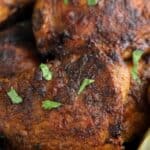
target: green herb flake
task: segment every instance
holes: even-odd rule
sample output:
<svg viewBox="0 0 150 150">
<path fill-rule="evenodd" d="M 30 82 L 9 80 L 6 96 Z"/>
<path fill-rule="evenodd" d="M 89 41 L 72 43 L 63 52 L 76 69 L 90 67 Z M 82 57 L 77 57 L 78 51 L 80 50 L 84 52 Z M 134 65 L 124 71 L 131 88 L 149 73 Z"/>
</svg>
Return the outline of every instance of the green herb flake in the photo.
<svg viewBox="0 0 150 150">
<path fill-rule="evenodd" d="M 93 6 L 97 4 L 97 0 L 87 0 L 87 2 L 89 6 Z"/>
<path fill-rule="evenodd" d="M 78 95 L 82 93 L 84 91 L 87 86 L 95 82 L 95 80 L 85 78 L 81 84 L 78 92 Z"/>
<path fill-rule="evenodd" d="M 69 2 L 69 0 L 64 0 L 64 4 L 67 5 Z"/>
<path fill-rule="evenodd" d="M 46 100 L 42 102 L 42 108 L 46 110 L 51 110 L 51 109 L 60 107 L 62 104 L 61 103 L 49 100 Z"/>
<path fill-rule="evenodd" d="M 43 76 L 44 79 L 47 80 L 52 80 L 52 73 L 49 69 L 47 65 L 42 63 L 41 65 L 40 63 L 40 68 L 42 72 Z"/>
<path fill-rule="evenodd" d="M 23 102 L 22 96 L 21 98 L 16 91 L 12 86 L 9 92 L 7 92 L 7 94 L 11 100 L 12 103 L 14 104 L 18 104 Z"/>
<path fill-rule="evenodd" d="M 131 73 L 133 79 L 136 80 L 139 84 L 141 81 L 138 75 L 138 65 L 141 58 L 144 52 L 140 50 L 135 50 L 132 55 L 133 59 L 133 67 Z"/>
</svg>

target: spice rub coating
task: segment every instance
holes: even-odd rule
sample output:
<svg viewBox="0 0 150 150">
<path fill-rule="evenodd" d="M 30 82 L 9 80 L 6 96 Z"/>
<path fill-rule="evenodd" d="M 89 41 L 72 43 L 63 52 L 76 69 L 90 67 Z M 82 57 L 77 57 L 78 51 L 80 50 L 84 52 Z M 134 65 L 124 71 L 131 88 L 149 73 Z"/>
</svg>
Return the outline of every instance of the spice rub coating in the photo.
<svg viewBox="0 0 150 150">
<path fill-rule="evenodd" d="M 89 43 L 93 43 L 100 49 L 104 51 L 111 51 L 112 48 L 120 52 L 124 57 L 125 53 L 128 49 L 132 49 L 139 48 L 146 51 L 149 47 L 150 43 L 149 39 L 150 37 L 150 32 L 149 28 L 150 24 L 150 13 L 149 9 L 150 5 L 150 0 L 108 0 L 99 0 L 96 6 L 88 6 L 87 0 L 69 0 L 68 5 L 64 4 L 63 0 L 37 0 L 34 11 L 33 16 L 33 29 L 39 51 L 43 54 L 52 53 L 56 53 L 56 55 L 63 55 L 67 53 L 74 53 L 75 49 L 79 47 L 87 45 Z M 129 54 L 131 57 L 131 52 Z"/>
<path fill-rule="evenodd" d="M 50 81 L 46 81 L 42 78 L 42 74 L 39 68 L 33 68 L 28 70 L 13 78 L 5 80 L 1 78 L 0 105 L 0 120 L 4 120 L 0 124 L 0 129 L 13 143 L 16 148 L 29 149 L 34 149 L 39 146 L 42 149 L 104 149 L 109 149 L 120 150 L 122 146 L 121 134 L 122 122 L 123 102 L 127 94 L 128 90 L 123 91 L 124 88 L 121 83 L 127 84 L 127 78 L 124 78 L 122 73 L 118 72 L 116 68 L 126 70 L 128 69 L 120 63 L 114 64 L 113 61 L 102 52 L 93 50 L 83 55 L 73 55 L 64 58 L 64 60 L 60 62 L 59 60 L 52 61 L 47 64 L 53 73 L 53 79 Z M 23 99 L 23 103 L 18 105 L 13 105 L 7 95 L 7 91 L 12 85 Z M 41 107 L 42 101 L 47 99 L 53 100 L 62 103 L 61 107 L 49 111 L 45 110 Z M 96 81 L 90 85 L 79 95 L 77 94 L 81 83 L 85 77 Z M 120 83 L 118 78 L 123 80 Z"/>
</svg>

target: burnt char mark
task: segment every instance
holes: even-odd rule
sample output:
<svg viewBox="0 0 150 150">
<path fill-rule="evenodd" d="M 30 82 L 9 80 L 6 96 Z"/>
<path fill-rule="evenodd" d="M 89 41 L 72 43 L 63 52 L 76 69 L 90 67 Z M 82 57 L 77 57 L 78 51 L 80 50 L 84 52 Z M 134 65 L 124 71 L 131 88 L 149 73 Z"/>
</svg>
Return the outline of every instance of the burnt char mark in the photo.
<svg viewBox="0 0 150 150">
<path fill-rule="evenodd" d="M 114 50 L 112 50 L 108 52 L 107 55 L 109 57 L 114 61 L 112 62 L 119 62 L 120 58 L 116 51 Z"/>
<path fill-rule="evenodd" d="M 11 62 L 7 61 L 9 59 L 14 59 L 16 55 L 15 52 L 16 54 L 15 49 L 13 52 L 11 49 L 7 49 L 7 50 L 4 49 L 0 51 L 0 60 L 1 60 L 0 62 L 1 64 L 6 63 L 6 64 Z"/>
<path fill-rule="evenodd" d="M 74 62 L 70 63 L 71 60 L 64 66 L 66 73 L 68 79 L 67 86 L 64 85 L 63 88 L 59 89 L 59 95 L 56 96 L 56 98 L 59 102 L 63 97 L 63 100 L 65 96 L 65 102 L 69 103 L 68 100 L 73 100 L 74 102 L 74 97 L 79 89 L 81 83 L 85 78 L 94 79 L 96 83 L 90 86 L 91 91 L 87 93 L 85 93 L 84 103 L 90 107 L 91 106 L 99 107 L 100 109 L 104 104 L 103 108 L 108 112 L 111 112 L 113 108 L 113 106 L 115 106 L 116 101 L 110 101 L 110 98 L 117 98 L 117 91 L 114 87 L 111 74 L 110 74 L 109 70 L 106 65 L 111 64 L 111 61 L 109 62 L 110 59 L 107 60 L 107 56 L 103 55 L 98 52 L 90 52 L 86 54 L 85 54 L 79 58 Z M 110 104 L 112 107 L 109 107 Z"/>
<path fill-rule="evenodd" d="M 76 51 L 77 50 L 73 47 L 69 48 L 64 47 L 66 46 L 64 45 L 67 40 L 72 39 L 71 34 L 67 31 L 63 31 L 63 32 L 55 34 L 54 32 L 52 35 L 52 40 L 51 38 L 49 42 L 48 38 L 47 40 L 45 39 L 44 38 L 38 41 L 39 42 L 38 45 L 39 43 L 38 48 L 40 48 L 38 49 L 43 48 L 43 52 L 42 50 L 41 54 L 46 56 L 48 59 L 49 61 L 52 57 L 54 58 L 63 59 L 66 55 L 70 54 L 70 51 L 75 53 Z M 49 45 L 48 46 L 47 49 L 45 49 L 45 44 Z M 46 50 L 46 54 L 45 52 Z"/>
<path fill-rule="evenodd" d="M 87 78 L 96 80 L 95 81 L 95 83 L 89 86 L 84 93 L 83 98 L 83 102 L 85 107 L 91 116 L 94 125 L 96 129 L 97 129 L 101 126 L 102 122 L 106 122 L 103 119 L 104 115 L 106 120 L 107 120 L 105 115 L 103 114 L 111 115 L 115 118 L 118 116 L 112 115 L 114 112 L 118 112 L 117 108 L 119 104 L 117 105 L 116 105 L 118 97 L 118 92 L 116 88 L 114 87 L 113 78 L 112 80 L 113 76 L 110 71 L 109 68 L 111 64 L 111 60 L 109 63 L 110 58 L 109 60 L 106 55 L 101 54 L 97 52 L 92 52 L 84 55 L 76 61 L 65 66 L 65 70 L 69 79 L 68 84 L 67 84 L 70 89 L 74 89 L 77 92 L 81 83 L 83 79 Z M 120 130 L 119 127 L 118 130 Z"/>
<path fill-rule="evenodd" d="M 8 49 L 2 48 L 4 49 L 0 50 L 0 74 L 1 78 L 3 76 L 13 76 L 15 73 L 17 68 L 12 67 L 12 65 L 13 63 L 15 67 L 16 65 L 14 61 L 16 58 L 16 53 L 15 49 L 11 50 L 13 49 Z"/>
<path fill-rule="evenodd" d="M 75 128 L 71 129 L 71 134 L 72 132 L 73 136 L 79 137 L 77 138 L 83 139 L 88 138 L 95 135 L 96 133 L 95 134 L 95 129 L 92 127 L 88 127 L 85 129 Z"/>
<path fill-rule="evenodd" d="M 147 54 L 143 56 L 143 58 L 145 62 L 145 63 L 150 65 L 150 54 Z"/>
<path fill-rule="evenodd" d="M 40 82 L 35 84 L 33 84 L 32 88 L 33 86 L 33 90 L 41 97 L 44 97 L 46 94 L 47 90 L 45 84 L 45 82 L 43 81 Z"/>
<path fill-rule="evenodd" d="M 142 20 L 141 19 L 140 17 L 139 19 L 139 15 L 137 10 L 132 6 L 131 7 L 131 3 L 130 0 L 126 0 L 122 1 L 122 7 L 124 7 L 125 16 L 129 17 L 124 19 L 126 19 L 126 23 L 128 23 L 127 26 L 132 30 L 134 30 L 138 27 Z"/>
<path fill-rule="evenodd" d="M 75 95 L 75 91 L 74 90 L 69 88 L 65 85 L 61 88 L 58 88 L 58 91 L 57 91 L 59 94 L 55 96 L 54 97 L 53 99 L 59 102 L 67 104 L 73 104 Z"/>
<path fill-rule="evenodd" d="M 33 101 L 31 100 L 35 97 L 33 96 L 36 96 L 38 101 L 38 99 L 44 99 L 47 94 L 48 90 L 47 92 L 47 84 L 46 84 L 47 82 L 43 79 L 42 74 L 39 68 L 34 72 L 34 73 L 32 81 L 27 84 L 29 84 L 28 88 L 23 90 L 22 93 L 23 94 L 25 93 L 26 96 L 25 97 L 26 100 Z"/>
<path fill-rule="evenodd" d="M 83 79 L 87 78 L 91 79 L 95 79 L 95 78 L 99 72 L 100 71 L 101 71 L 106 67 L 104 63 L 103 63 L 99 60 L 99 56 L 98 53 L 88 53 L 90 54 L 86 54 L 83 56 L 76 62 L 68 64 L 65 67 L 65 71 L 66 71 L 68 76 L 70 80 L 68 87 L 69 85 L 69 87 L 75 89 L 76 91 L 79 87 L 79 86 Z"/>
<path fill-rule="evenodd" d="M 109 126 L 109 132 L 111 137 L 114 138 L 118 138 L 116 137 L 120 136 L 122 128 L 121 125 L 120 121 L 119 123 L 115 124 Z"/>
<path fill-rule="evenodd" d="M 102 90 L 101 88 L 101 93 L 103 97 L 113 97 L 116 93 L 115 89 L 112 88 L 112 85 L 109 85 L 105 84 L 107 85 L 103 86 Z M 106 83 L 107 83 L 107 82 L 106 81 Z"/>
</svg>

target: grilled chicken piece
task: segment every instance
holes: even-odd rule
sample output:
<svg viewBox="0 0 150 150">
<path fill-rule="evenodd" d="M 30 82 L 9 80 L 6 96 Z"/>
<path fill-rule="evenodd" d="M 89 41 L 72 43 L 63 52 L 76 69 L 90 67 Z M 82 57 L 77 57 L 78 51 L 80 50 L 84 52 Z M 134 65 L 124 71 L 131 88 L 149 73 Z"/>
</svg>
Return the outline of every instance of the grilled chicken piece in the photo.
<svg viewBox="0 0 150 150">
<path fill-rule="evenodd" d="M 44 150 L 47 149 L 62 149 L 60 150 L 71 149 L 79 150 L 77 149 L 110 150 L 120 150 L 122 147 L 122 141 L 121 134 L 123 114 L 123 104 L 126 100 L 126 96 L 129 89 L 129 82 L 130 76 L 127 68 L 121 60 L 114 61 L 103 53 L 93 48 L 85 54 L 67 56 L 61 61 L 58 60 L 52 61 L 47 64 L 53 73 L 53 78 L 51 81 L 47 81 L 42 78 L 42 74 L 39 68 L 33 67 L 19 75 L 11 78 L 1 78 L 0 83 L 1 87 L 0 92 L 0 129 L 10 140 L 16 149 L 34 149 L 39 148 Z M 23 99 L 23 103 L 18 105 L 13 105 L 7 95 L 7 91 L 11 88 L 9 87 L 14 87 L 18 93 Z M 62 103 L 62 106 L 58 108 L 50 110 L 45 110 L 41 107 L 42 103 L 45 99 L 53 100 Z M 79 95 L 77 94 L 81 83 L 86 78 L 93 79 L 96 81 L 90 85 Z"/>
<path fill-rule="evenodd" d="M 5 27 L 8 24 L 10 24 L 10 22 L 16 23 L 15 21 L 18 16 L 21 16 L 22 18 L 26 16 L 28 14 L 31 5 L 33 4 L 34 0 L 0 0 L 0 29 Z M 24 10 L 27 9 L 28 11 Z"/>
<path fill-rule="evenodd" d="M 33 43 L 33 36 L 30 27 L 31 26 L 29 23 L 25 23 L 23 24 L 19 24 L 9 29 L 5 30 L 2 32 L 0 32 L 0 76 L 1 78 L 10 76 L 15 76 L 20 73 L 32 68 L 36 66 L 36 63 L 34 62 L 38 62 L 37 55 L 34 47 L 32 43 Z"/>
<path fill-rule="evenodd" d="M 91 48 L 92 46 L 86 46 L 84 51 L 83 47 L 78 52 L 78 54 L 64 57 L 61 61 L 57 60 L 49 62 L 48 65 L 53 73 L 53 81 L 46 81 L 42 78 L 42 74 L 38 67 L 39 64 L 34 53 L 34 47 L 31 46 L 29 41 L 33 40 L 28 27 L 29 25 L 20 25 L 0 33 L 0 48 L 0 55 L 2 59 L 0 59 L 0 133 L 3 133 L 8 138 L 15 149 L 58 149 L 93 149 L 120 150 L 122 147 L 122 143 L 127 141 L 136 135 L 139 135 L 145 128 L 144 124 L 147 120 L 146 111 L 140 108 L 143 106 L 145 108 L 145 103 L 141 105 L 141 104 L 143 96 L 134 97 L 137 95 L 130 92 L 133 88 L 130 83 L 130 72 L 131 64 L 128 69 L 117 52 L 112 50 L 109 54 Z M 7 91 L 11 88 L 9 87 L 14 87 L 18 93 L 24 100 L 22 104 L 17 105 L 13 105 L 7 95 Z M 41 107 L 42 101 L 47 99 L 57 101 L 62 103 L 62 107 L 48 111 L 46 111 Z M 81 95 L 77 95 L 80 85 L 84 78 L 90 78 L 95 80 L 96 82 L 87 87 Z M 148 76 L 149 75 L 148 70 L 149 68 L 148 63 L 142 63 L 140 68 L 141 76 L 145 80 L 149 79 Z M 139 89 L 136 93 L 141 93 L 144 88 L 137 88 Z"/>
<path fill-rule="evenodd" d="M 93 43 L 100 49 L 104 51 L 110 51 L 113 49 L 120 51 L 125 58 L 131 56 L 131 50 L 137 48 L 143 49 L 147 52 L 150 44 L 149 38 L 150 40 L 150 22 L 149 24 L 150 16 L 150 0 L 108 0 L 99 0 L 96 6 L 87 6 L 87 0 L 69 0 L 69 4 L 65 5 L 63 0 L 37 0 L 34 11 L 33 16 L 33 28 L 37 43 L 39 51 L 43 54 L 51 53 L 53 52 L 60 55 L 64 55 L 67 53 L 73 53 L 80 47 L 88 44 L 89 43 Z"/>
<path fill-rule="evenodd" d="M 52 61 L 47 64 L 53 73 L 53 79 L 50 81 L 46 81 L 42 78 L 42 74 L 38 67 L 39 64 L 34 49 L 32 35 L 29 26 L 20 25 L 0 33 L 0 130 L 11 142 L 14 148 L 20 150 L 33 149 L 57 149 L 74 149 L 113 150 L 122 149 L 122 143 L 127 141 L 136 135 L 138 135 L 146 128 L 144 124 L 147 120 L 147 103 L 143 100 L 144 90 L 148 87 L 149 77 L 149 63 L 142 63 L 140 72 L 143 82 L 142 86 L 137 85 L 131 80 L 130 71 L 130 64 L 127 68 L 122 59 L 119 53 L 109 48 L 117 41 L 110 41 L 110 45 L 102 47 L 94 38 L 94 45 L 85 43 L 88 41 L 93 42 L 92 39 L 96 34 L 96 30 L 91 34 L 84 33 L 85 36 L 79 35 L 72 33 L 70 29 L 75 26 L 68 27 L 66 31 L 67 35 L 62 38 L 62 31 L 54 33 L 52 40 L 60 39 L 64 41 L 55 42 L 51 47 L 56 46 L 56 54 L 65 55 L 73 51 L 74 54 L 68 55 L 59 60 Z M 12 104 L 6 93 L 13 87 L 23 99 L 23 103 L 16 105 Z M 57 101 L 63 104 L 61 107 L 50 110 L 45 110 L 41 107 L 42 102 L 47 99 Z M 77 93 L 79 89 L 80 85 L 84 78 L 94 79 L 96 81 L 90 85 L 79 95 Z M 107 2 L 102 1 L 99 5 L 91 8 L 85 7 L 90 13 L 96 8 Z M 62 4 L 62 2 L 54 1 L 44 1 L 47 3 L 56 2 Z M 70 38 L 69 31 L 77 38 Z M 123 33 L 115 33 L 118 39 Z M 42 2 L 36 4 L 40 7 Z M 73 8 L 76 2 L 72 3 Z M 86 1 L 77 1 L 81 3 Z M 94 48 L 95 44 L 98 48 Z M 104 39 L 102 35 L 99 36 Z M 69 9 L 67 5 L 65 7 Z M 88 37 L 87 39 L 82 37 Z"/>
</svg>

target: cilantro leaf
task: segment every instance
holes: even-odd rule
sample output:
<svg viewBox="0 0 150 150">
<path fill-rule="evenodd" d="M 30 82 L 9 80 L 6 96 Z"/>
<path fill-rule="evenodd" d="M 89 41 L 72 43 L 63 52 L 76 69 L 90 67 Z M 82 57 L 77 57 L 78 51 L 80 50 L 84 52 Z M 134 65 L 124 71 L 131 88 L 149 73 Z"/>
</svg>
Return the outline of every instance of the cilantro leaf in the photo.
<svg viewBox="0 0 150 150">
<path fill-rule="evenodd" d="M 10 91 L 7 92 L 7 94 L 11 100 L 12 103 L 14 104 L 18 104 L 23 102 L 22 96 L 21 98 L 13 87 L 11 87 Z"/>
<path fill-rule="evenodd" d="M 62 104 L 61 103 L 49 100 L 46 100 L 42 102 L 42 108 L 46 110 L 50 110 L 51 109 L 60 107 Z"/>
<path fill-rule="evenodd" d="M 132 55 L 133 59 L 133 67 L 131 72 L 132 78 L 138 82 L 139 84 L 141 82 L 139 77 L 138 74 L 138 65 L 141 58 L 144 52 L 140 50 L 135 50 Z"/>
<path fill-rule="evenodd" d="M 69 0 L 64 0 L 64 4 L 67 5 L 69 2 Z"/>
<path fill-rule="evenodd" d="M 97 4 L 97 0 L 87 0 L 89 6 L 93 6 Z"/>
<path fill-rule="evenodd" d="M 52 76 L 53 76 L 51 71 L 49 69 L 47 65 L 42 63 L 40 65 L 41 72 L 42 70 L 43 78 L 46 80 L 52 80 Z"/>
<path fill-rule="evenodd" d="M 82 93 L 88 85 L 92 84 L 92 83 L 96 81 L 94 80 L 85 78 L 81 84 L 78 92 L 78 95 Z"/>
<path fill-rule="evenodd" d="M 135 50 L 132 55 L 133 55 L 133 63 L 134 65 L 138 65 L 139 61 L 141 58 L 144 52 L 140 50 Z"/>
</svg>

